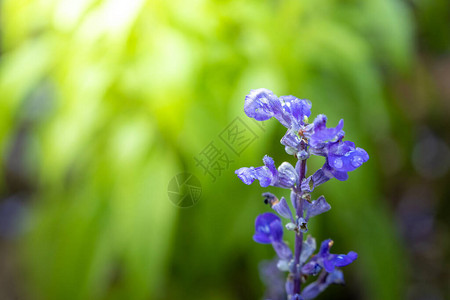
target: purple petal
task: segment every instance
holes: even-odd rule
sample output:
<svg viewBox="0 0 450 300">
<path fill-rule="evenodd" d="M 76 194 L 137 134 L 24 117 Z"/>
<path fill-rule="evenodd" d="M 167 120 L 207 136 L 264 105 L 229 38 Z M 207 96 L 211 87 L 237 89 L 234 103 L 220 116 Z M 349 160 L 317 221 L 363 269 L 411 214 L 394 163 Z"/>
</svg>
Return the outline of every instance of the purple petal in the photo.
<svg viewBox="0 0 450 300">
<path fill-rule="evenodd" d="M 336 156 L 340 156 L 344 155 L 349 152 L 356 149 L 356 147 L 354 143 L 350 141 L 339 141 L 337 142 L 329 143 L 327 146 L 328 149 L 328 153 Z"/>
<path fill-rule="evenodd" d="M 291 191 L 291 192 L 290 196 L 292 205 L 295 211 L 297 208 L 297 201 L 296 201 L 298 196 L 296 192 L 295 191 Z"/>
<path fill-rule="evenodd" d="M 305 288 L 302 292 L 302 297 L 306 300 L 314 299 L 315 298 L 322 292 L 331 284 L 340 284 L 344 283 L 343 275 L 341 271 L 339 270 L 334 270 L 334 271 L 328 274 L 327 274 L 325 278 L 319 278 L 314 282 L 305 287 Z"/>
<path fill-rule="evenodd" d="M 300 174 L 301 173 L 301 169 L 300 171 L 302 162 L 301 160 L 298 160 L 295 166 L 295 168 L 296 174 Z M 301 184 L 300 183 L 299 181 L 300 179 L 298 176 L 298 180 L 297 185 Z M 307 171 L 307 166 L 305 166 L 305 175 Z"/>
<path fill-rule="evenodd" d="M 311 111 L 310 111 L 312 106 L 310 101 L 306 99 L 299 99 L 293 96 L 289 95 L 290 96 L 281 96 L 280 99 L 284 104 L 284 110 L 291 114 L 294 119 L 296 123 L 296 125 L 304 125 L 304 119 L 305 117 L 309 117 L 311 115 Z"/>
<path fill-rule="evenodd" d="M 304 118 L 306 117 L 310 117 L 311 113 L 311 109 L 312 105 L 310 101 L 306 99 L 301 99 L 295 98 L 295 99 L 291 101 L 291 110 L 294 117 L 298 122 L 299 124 L 303 125 L 304 123 Z"/>
<path fill-rule="evenodd" d="M 325 163 L 322 168 L 322 170 L 325 176 L 331 178 L 333 177 L 341 181 L 344 181 L 348 179 L 348 175 L 347 172 L 343 171 L 339 171 L 331 167 L 329 164 L 328 158 L 327 158 Z"/>
<path fill-rule="evenodd" d="M 343 137 L 342 129 L 344 125 L 343 119 L 341 119 L 336 127 L 332 128 L 326 128 L 327 117 L 324 115 L 318 115 L 314 122 L 314 132 L 310 138 L 310 147 L 319 147 L 323 146 L 325 142 L 331 141 L 335 141 L 339 138 Z"/>
<path fill-rule="evenodd" d="M 358 256 L 356 252 L 350 251 L 347 255 L 343 254 L 330 254 L 329 250 L 333 244 L 332 240 L 328 239 L 323 241 L 320 248 L 318 255 L 318 261 L 324 268 L 328 272 L 332 272 L 336 267 L 340 267 L 345 266 L 353 262 Z"/>
<path fill-rule="evenodd" d="M 296 294 L 292 296 L 289 300 L 305 300 L 300 294 Z"/>
<path fill-rule="evenodd" d="M 255 227 L 258 227 L 268 225 L 272 223 L 273 222 L 281 221 L 281 220 L 278 216 L 273 213 L 267 212 L 269 213 L 265 213 L 261 214 L 256 218 L 255 223 Z"/>
<path fill-rule="evenodd" d="M 335 268 L 335 264 L 334 264 L 333 260 L 329 259 L 324 259 L 323 261 L 323 265 L 324 269 L 328 272 L 332 272 Z"/>
<path fill-rule="evenodd" d="M 316 259 L 312 259 L 312 260 L 305 264 L 301 269 L 302 274 L 308 275 L 312 275 L 314 276 L 318 274 L 322 269 L 322 267 L 318 264 Z"/>
<path fill-rule="evenodd" d="M 367 153 L 364 149 L 360 148 L 352 149 L 343 143 L 339 143 L 343 146 L 337 148 L 335 152 L 330 152 L 328 156 L 329 165 L 335 170 L 341 172 L 347 172 L 352 171 L 361 166 L 365 162 L 370 158 Z M 349 150 L 342 155 L 343 150 L 342 148 Z"/>
<path fill-rule="evenodd" d="M 341 254 L 339 255 L 335 255 L 337 256 L 333 258 L 336 267 L 342 267 L 348 265 L 357 259 L 358 255 L 356 252 L 352 251 L 351 251 L 346 255 Z"/>
<path fill-rule="evenodd" d="M 265 166 L 269 169 L 273 176 L 274 177 L 276 177 L 278 173 L 278 172 L 275 165 L 273 158 L 267 155 L 265 155 L 263 159 L 263 162 Z"/>
<path fill-rule="evenodd" d="M 274 115 L 273 115 L 281 124 L 287 128 L 291 128 L 291 126 L 293 122 L 293 118 L 290 113 L 286 111 L 281 100 L 277 98 L 276 100 L 270 101 L 271 109 Z"/>
<path fill-rule="evenodd" d="M 291 211 L 284 197 L 281 197 L 280 201 L 272 206 L 272 207 L 277 213 L 283 217 L 291 220 L 292 222 L 293 220 L 293 216 Z"/>
<path fill-rule="evenodd" d="M 303 180 L 300 186 L 302 192 L 311 193 L 314 189 L 314 188 L 312 180 L 312 176 L 310 176 L 304 179 Z"/>
<path fill-rule="evenodd" d="M 245 98 L 244 110 L 246 115 L 256 120 L 261 121 L 267 120 L 274 116 L 272 111 L 270 102 L 278 99 L 271 91 L 263 88 L 259 89 L 251 90 L 249 94 Z"/>
<path fill-rule="evenodd" d="M 289 295 L 293 296 L 294 287 L 294 283 L 293 276 L 291 276 L 286 279 L 285 287 L 286 293 L 288 296 L 289 298 Z M 287 299 L 291 300 L 290 298 Z M 282 298 L 281 296 L 280 299 Z"/>
<path fill-rule="evenodd" d="M 302 217 L 306 211 L 307 212 L 312 204 L 312 203 L 307 200 L 303 198 L 301 199 L 302 203 L 302 210 L 303 208 Z"/>
<path fill-rule="evenodd" d="M 307 286 L 304 289 L 301 294 L 304 300 L 308 300 L 316 298 L 316 297 L 330 285 L 323 281 L 315 280 L 317 281 L 311 283 Z"/>
<path fill-rule="evenodd" d="M 267 187 L 271 185 L 274 179 L 272 174 L 268 168 L 264 166 L 262 167 L 258 167 L 254 169 L 255 175 L 255 176 L 260 182 L 261 187 Z"/>
<path fill-rule="evenodd" d="M 278 242 L 282 241 L 283 235 L 283 226 L 281 221 L 278 217 L 278 220 L 270 223 L 270 229 L 271 233 L 272 241 L 273 242 L 277 241 Z"/>
<path fill-rule="evenodd" d="M 358 256 L 356 252 L 350 251 L 347 255 L 343 254 L 339 254 L 339 255 L 335 254 L 331 254 L 327 259 L 324 259 L 324 267 L 327 272 L 332 272 L 335 268 L 336 267 L 341 267 L 346 266 L 352 263 L 357 257 Z"/>
<path fill-rule="evenodd" d="M 260 233 L 255 233 L 253 236 L 253 240 L 258 243 L 263 244 L 270 244 L 271 242 L 270 237 L 264 234 Z"/>
<path fill-rule="evenodd" d="M 277 263 L 278 263 L 278 259 L 271 260 L 264 260 L 258 264 L 259 270 L 259 274 L 262 281 L 267 287 L 266 294 L 267 299 L 280 299 L 284 297 L 285 293 L 284 285 L 285 281 L 285 277 L 284 273 L 279 270 Z"/>
<path fill-rule="evenodd" d="M 343 284 L 345 283 L 343 274 L 341 270 L 335 269 L 333 272 L 329 273 L 326 279 L 326 283 L 329 284 Z"/>
<path fill-rule="evenodd" d="M 318 200 L 313 201 L 309 208 L 308 208 L 305 219 L 306 218 L 307 222 L 310 218 L 323 213 L 326 212 L 331 209 L 331 208 L 330 204 L 327 203 L 325 197 L 321 196 L 317 199 Z"/>
<path fill-rule="evenodd" d="M 297 150 L 298 151 L 299 146 L 301 142 L 301 140 L 300 138 L 295 131 L 296 130 L 289 129 L 291 130 L 288 130 L 281 140 L 281 144 L 288 146 Z"/>
<path fill-rule="evenodd" d="M 250 185 L 255 179 L 255 175 L 254 168 L 251 168 L 243 167 L 235 171 L 235 174 L 237 174 L 238 178 L 242 180 L 245 184 Z"/>
<path fill-rule="evenodd" d="M 283 235 L 283 226 L 280 218 L 276 215 L 272 213 L 263 213 L 256 218 L 255 223 L 255 233 L 253 237 L 254 240 L 259 243 L 266 244 L 274 242 L 281 242 Z"/>
<path fill-rule="evenodd" d="M 292 252 L 290 248 L 283 242 L 276 241 L 278 242 L 272 242 L 273 247 L 277 254 L 280 259 L 290 260 L 292 257 Z"/>
<path fill-rule="evenodd" d="M 297 182 L 298 176 L 296 171 L 294 167 L 290 164 L 286 162 L 284 162 L 279 166 L 278 171 L 278 181 L 277 186 L 288 188 L 290 188 L 294 186 Z"/>
<path fill-rule="evenodd" d="M 310 236 L 309 235 L 305 241 L 304 240 L 302 246 L 302 250 L 300 258 L 300 265 L 304 264 L 314 252 L 316 249 L 316 240 Z"/>
<path fill-rule="evenodd" d="M 330 239 L 325 239 L 321 244 L 318 255 L 324 258 L 329 256 L 329 250 L 333 244 L 333 241 Z"/>
<path fill-rule="evenodd" d="M 273 185 L 277 182 L 278 172 L 275 166 L 274 162 L 272 158 L 266 155 L 263 159 L 265 166 L 255 168 L 253 167 L 248 168 L 244 167 L 237 170 L 235 172 L 238 176 L 245 184 L 249 184 L 253 183 L 255 179 L 259 179 L 261 187 L 265 187 Z"/>
<path fill-rule="evenodd" d="M 295 155 L 297 153 L 297 149 L 295 148 L 293 148 L 289 146 L 285 146 L 285 152 L 290 155 Z"/>
<path fill-rule="evenodd" d="M 332 169 L 327 173 L 324 172 L 323 168 L 318 170 L 313 174 L 314 175 L 308 177 L 303 180 L 301 184 L 301 188 L 302 192 L 306 192 L 310 193 L 318 186 L 326 182 L 331 178 L 334 177 L 331 173 Z"/>
<path fill-rule="evenodd" d="M 327 176 L 326 176 L 323 170 L 322 169 L 318 169 L 312 176 L 313 186 L 315 188 L 320 185 L 326 182 L 331 178 Z"/>
</svg>

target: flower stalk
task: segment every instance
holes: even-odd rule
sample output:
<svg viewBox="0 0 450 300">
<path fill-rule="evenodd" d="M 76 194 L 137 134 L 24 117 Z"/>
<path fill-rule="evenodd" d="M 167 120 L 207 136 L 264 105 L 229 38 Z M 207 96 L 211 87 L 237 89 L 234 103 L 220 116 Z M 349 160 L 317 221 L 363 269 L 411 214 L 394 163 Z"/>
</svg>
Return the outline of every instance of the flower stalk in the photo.
<svg viewBox="0 0 450 300">
<path fill-rule="evenodd" d="M 302 251 L 303 239 L 303 231 L 298 231 L 295 237 L 294 263 L 295 268 L 294 281 L 294 289 L 293 291 L 294 295 L 300 293 L 301 287 L 301 279 L 300 256 Z M 301 191 L 294 189 L 294 192 L 296 195 L 297 208 L 296 213 L 296 218 L 303 217 L 303 204 Z M 306 159 L 300 161 L 299 182 L 302 182 L 306 175 Z"/>
</svg>

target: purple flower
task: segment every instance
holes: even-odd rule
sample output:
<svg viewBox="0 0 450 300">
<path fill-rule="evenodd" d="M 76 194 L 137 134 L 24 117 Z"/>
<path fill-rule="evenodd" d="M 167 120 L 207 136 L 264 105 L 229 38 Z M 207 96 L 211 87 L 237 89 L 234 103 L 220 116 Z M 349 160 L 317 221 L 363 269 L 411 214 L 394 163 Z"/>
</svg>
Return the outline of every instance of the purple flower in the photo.
<svg viewBox="0 0 450 300">
<path fill-rule="evenodd" d="M 245 99 L 244 110 L 247 115 L 252 118 L 259 121 L 264 121 L 269 119 L 274 116 L 272 109 L 272 102 L 278 99 L 271 91 L 263 88 L 259 89 L 251 90 L 250 94 L 247 95 Z"/>
<path fill-rule="evenodd" d="M 266 187 L 274 184 L 277 180 L 278 172 L 275 166 L 272 158 L 266 155 L 263 159 L 264 166 L 255 168 L 253 167 L 248 168 L 246 167 L 241 168 L 235 171 L 235 174 L 237 174 L 239 179 L 241 179 L 244 183 L 248 185 L 254 182 L 255 178 L 259 180 L 262 187 Z"/>
<path fill-rule="evenodd" d="M 303 192 L 310 193 L 318 186 L 326 182 L 331 178 L 333 177 L 333 176 L 329 174 L 329 176 L 326 175 L 323 169 L 319 169 L 312 175 L 304 179 L 301 184 L 301 191 Z"/>
<path fill-rule="evenodd" d="M 292 165 L 286 162 L 284 162 L 279 166 L 278 171 L 278 181 L 277 186 L 283 187 L 286 188 L 290 188 L 294 186 L 297 182 L 298 178 L 298 174 L 295 169 Z"/>
<path fill-rule="evenodd" d="M 314 126 L 314 131 L 310 137 L 309 142 L 310 146 L 314 148 L 321 148 L 326 145 L 327 142 L 339 140 L 343 138 L 344 134 L 342 130 L 344 123 L 342 119 L 341 119 L 336 127 L 332 128 L 326 128 L 327 116 L 321 114 L 316 117 L 313 124 Z"/>
<path fill-rule="evenodd" d="M 296 192 L 292 190 L 290 194 L 291 203 L 295 211 L 297 210 L 297 200 L 299 197 L 299 196 Z"/>
<path fill-rule="evenodd" d="M 287 96 L 281 96 L 280 99 L 283 104 L 284 111 L 291 117 L 291 121 L 290 128 L 300 129 L 300 125 L 304 125 L 305 116 L 307 119 L 311 114 L 311 110 L 310 112 L 312 106 L 310 101 L 306 99 L 299 99 L 291 95 Z"/>
<path fill-rule="evenodd" d="M 338 171 L 330 166 L 327 158 L 323 166 L 322 167 L 323 175 L 324 177 L 333 178 L 333 177 L 341 181 L 344 181 L 348 179 L 348 175 L 347 172 Z"/>
<path fill-rule="evenodd" d="M 323 276 L 319 276 L 319 278 L 314 282 L 305 287 L 301 294 L 304 300 L 309 300 L 315 298 L 331 284 L 343 284 L 344 282 L 343 275 L 342 271 L 336 269 L 332 272 L 328 274 L 324 272 Z"/>
<path fill-rule="evenodd" d="M 348 179 L 348 172 L 352 171 L 361 166 L 365 162 L 369 160 L 369 156 L 365 150 L 361 148 L 355 146 L 354 142 L 348 141 L 341 141 L 327 145 L 327 157 L 325 163 L 322 168 L 323 175 L 322 181 L 326 181 L 325 178 L 327 177 L 331 178 L 333 177 L 341 181 L 344 181 Z"/>
<path fill-rule="evenodd" d="M 327 203 L 325 198 L 324 196 L 320 196 L 317 200 L 313 201 L 310 203 L 307 201 L 304 202 L 304 209 L 306 212 L 305 220 L 308 221 L 310 218 L 323 213 L 326 212 L 331 209 L 331 205 Z"/>
<path fill-rule="evenodd" d="M 285 260 L 290 260 L 292 257 L 292 253 L 289 247 L 282 241 L 283 235 L 283 226 L 280 218 L 276 215 L 272 213 L 263 213 L 256 218 L 255 225 L 255 233 L 253 236 L 254 241 L 263 244 L 272 244 L 273 247 L 280 259 Z"/>
<path fill-rule="evenodd" d="M 330 239 L 326 239 L 328 240 L 323 241 L 320 248 L 318 255 L 322 260 L 323 266 L 328 273 L 332 272 L 335 267 L 342 267 L 348 265 L 357 259 L 357 253 L 351 250 L 347 255 L 343 254 L 331 254 L 329 251 L 334 242 Z"/>
<path fill-rule="evenodd" d="M 316 249 L 316 240 L 309 235 L 305 241 L 303 241 L 302 246 L 302 250 L 300 258 L 300 265 L 302 265 L 309 259 Z"/>
<path fill-rule="evenodd" d="M 293 155 L 297 153 L 300 149 L 299 150 L 299 146 L 301 143 L 301 139 L 298 134 L 296 130 L 292 129 L 288 129 L 286 133 L 282 138 L 280 141 L 281 144 L 285 146 L 285 149 L 288 154 Z"/>
<path fill-rule="evenodd" d="M 306 274 L 311 275 L 317 274 L 318 270 L 323 268 L 329 273 L 333 272 L 336 267 L 342 267 L 347 265 L 353 262 L 358 256 L 356 252 L 351 251 L 347 254 L 331 254 L 329 251 L 334 242 L 330 239 L 326 239 L 328 240 L 323 241 L 320 248 L 319 253 L 315 256 L 307 263 L 302 267 L 302 273 Z"/>
<path fill-rule="evenodd" d="M 304 132 L 309 141 L 309 151 L 313 154 L 327 157 L 323 168 L 312 176 L 316 178 L 309 178 L 307 182 L 303 183 L 302 187 L 307 191 L 311 191 L 317 186 L 325 182 L 332 177 L 342 181 L 349 179 L 347 173 L 356 169 L 370 158 L 364 149 L 355 147 L 354 143 L 350 141 L 342 141 L 344 136 L 343 125 L 343 119 L 339 123 L 335 128 L 326 128 L 327 119 L 325 115 L 318 115 L 313 124 L 313 129 Z M 312 188 L 308 188 L 311 179 L 313 183 Z M 291 145 L 294 143 L 291 141 Z"/>
<path fill-rule="evenodd" d="M 244 110 L 247 115 L 255 120 L 262 121 L 270 119 L 271 117 L 275 117 L 281 124 L 287 128 L 293 128 L 297 130 L 304 124 L 304 119 L 310 116 L 311 104 L 309 100 L 303 99 L 299 99 L 293 96 L 283 96 L 279 98 L 269 90 L 261 88 L 253 90 L 247 95 L 245 99 Z"/>
<path fill-rule="evenodd" d="M 237 170 L 235 172 L 238 176 L 245 184 L 249 184 L 253 183 L 255 179 L 259 179 L 261 187 L 274 186 L 286 188 L 291 188 L 297 183 L 298 179 L 298 174 L 293 166 L 286 162 L 283 162 L 279 167 L 277 171 L 274 162 L 272 158 L 267 155 L 263 158 L 264 166 L 253 168 L 255 167 L 244 167 Z"/>
<path fill-rule="evenodd" d="M 260 277 L 266 287 L 266 291 L 263 299 L 281 299 L 285 298 L 285 277 L 283 273 L 277 268 L 278 259 L 267 261 L 262 261 L 259 265 L 259 271 Z"/>
<path fill-rule="evenodd" d="M 370 158 L 367 153 L 364 149 L 355 146 L 354 142 L 348 141 L 344 142 L 339 142 L 333 143 L 328 146 L 328 163 L 330 167 L 339 172 L 349 172 L 354 170 L 359 167 Z"/>
<path fill-rule="evenodd" d="M 257 242 L 263 244 L 270 244 L 274 242 L 281 242 L 283 237 L 283 226 L 281 220 L 278 216 L 273 213 L 263 213 L 256 218 L 255 225 L 255 233 L 253 239 Z"/>
<path fill-rule="evenodd" d="M 291 211 L 284 197 L 282 197 L 279 202 L 274 204 L 272 207 L 277 213 L 286 218 L 291 220 L 293 223 L 293 216 Z"/>
<path fill-rule="evenodd" d="M 268 193 L 263 193 L 262 196 L 265 197 L 264 201 L 265 203 L 270 205 L 278 214 L 285 218 L 290 219 L 293 223 L 294 221 L 293 216 L 288 204 L 286 200 L 283 196 L 279 201 L 276 196 L 271 193 L 266 192 Z"/>
<path fill-rule="evenodd" d="M 279 258 L 283 261 L 287 262 L 288 261 L 292 258 L 292 252 L 290 248 L 282 241 L 280 242 L 273 242 L 272 245 Z"/>
</svg>

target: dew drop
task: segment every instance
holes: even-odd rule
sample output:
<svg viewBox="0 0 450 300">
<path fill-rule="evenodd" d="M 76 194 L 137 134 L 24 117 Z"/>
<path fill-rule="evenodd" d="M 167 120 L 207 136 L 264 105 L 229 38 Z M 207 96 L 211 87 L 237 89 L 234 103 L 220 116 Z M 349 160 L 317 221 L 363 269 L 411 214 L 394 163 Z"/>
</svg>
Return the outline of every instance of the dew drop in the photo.
<svg viewBox="0 0 450 300">
<path fill-rule="evenodd" d="M 260 231 L 266 233 L 266 234 L 270 233 L 270 229 L 268 225 L 264 225 L 266 226 L 262 226 L 260 227 Z"/>
<path fill-rule="evenodd" d="M 344 256 L 342 255 L 337 255 L 335 259 L 337 263 L 345 262 L 344 261 Z"/>
<path fill-rule="evenodd" d="M 343 162 L 341 158 L 337 158 L 334 160 L 334 164 L 335 168 L 337 168 L 338 169 L 343 167 Z"/>
<path fill-rule="evenodd" d="M 352 165 L 356 168 L 362 165 L 363 163 L 364 162 L 362 157 L 360 156 L 354 156 L 351 161 Z"/>
</svg>

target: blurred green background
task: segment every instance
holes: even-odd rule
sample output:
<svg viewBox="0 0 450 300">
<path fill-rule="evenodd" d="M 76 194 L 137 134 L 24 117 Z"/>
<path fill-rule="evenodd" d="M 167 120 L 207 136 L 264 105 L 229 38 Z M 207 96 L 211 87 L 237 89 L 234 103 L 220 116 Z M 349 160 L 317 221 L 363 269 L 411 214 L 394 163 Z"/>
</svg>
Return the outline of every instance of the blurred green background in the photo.
<svg viewBox="0 0 450 300">
<path fill-rule="evenodd" d="M 265 87 L 280 95 L 291 95 L 312 100 L 313 114 L 326 113 L 332 125 L 344 117 L 346 137 L 367 150 L 372 159 L 343 182 L 334 180 L 320 188 L 315 196 L 324 194 L 334 209 L 311 222 L 309 231 L 318 238 L 334 238 L 336 252 L 357 251 L 358 261 L 345 269 L 347 285 L 330 287 L 319 299 L 449 299 L 450 239 L 449 203 L 450 129 L 450 9 L 448 1 L 348 0 L 180 1 L 142 0 L 5 0 L 1 2 L 0 105 L 0 299 L 219 299 L 262 299 L 265 288 L 258 274 L 258 262 L 274 257 L 271 247 L 252 242 L 255 216 L 270 209 L 262 204 L 261 192 L 268 191 L 256 184 L 246 187 L 233 173 L 241 166 L 259 166 L 264 153 L 274 157 L 276 164 L 291 160 L 279 142 L 285 129 L 273 119 L 259 126 L 243 114 L 244 97 L 251 89 Z M 168 199 L 169 180 L 184 171 L 196 175 L 203 189 L 197 204 L 189 208 L 178 208 Z M 238 155 L 223 141 L 229 125 L 242 121 L 253 133 L 254 140 Z M 222 169 L 211 166 L 206 173 L 198 161 L 212 144 L 230 161 L 222 161 Z M 310 173 L 322 163 L 319 159 L 308 162 Z M 272 189 L 279 196 L 287 196 L 285 190 Z"/>
</svg>

